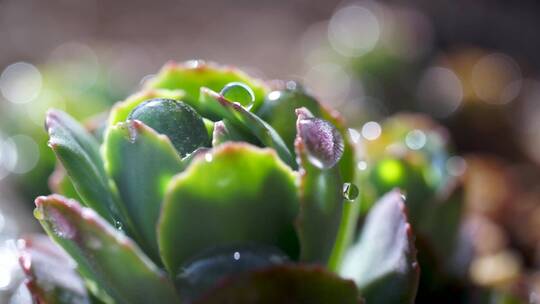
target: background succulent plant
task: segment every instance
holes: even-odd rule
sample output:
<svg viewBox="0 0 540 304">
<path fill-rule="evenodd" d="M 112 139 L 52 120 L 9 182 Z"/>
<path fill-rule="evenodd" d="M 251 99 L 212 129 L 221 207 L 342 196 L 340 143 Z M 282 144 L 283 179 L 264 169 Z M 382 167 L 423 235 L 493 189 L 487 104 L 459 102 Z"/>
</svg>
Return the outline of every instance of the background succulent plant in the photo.
<svg viewBox="0 0 540 304">
<path fill-rule="evenodd" d="M 27 238 L 22 244 L 22 265 L 29 278 L 28 285 L 36 301 L 43 303 L 357 303 L 411 303 L 415 298 L 419 275 L 413 232 L 405 210 L 404 195 L 393 189 L 372 206 L 363 224 L 359 223 L 360 207 L 357 185 L 362 184 L 354 143 L 337 113 L 325 108 L 296 83 L 291 82 L 269 85 L 234 68 L 194 61 L 183 64 L 169 63 L 137 93 L 116 104 L 103 124 L 103 136 L 94 136 L 67 114 L 56 110 L 49 111 L 46 122 L 50 145 L 61 164 L 54 183 L 59 194 L 36 198 L 35 215 L 52 239 L 66 251 L 70 258 L 50 247 L 46 240 Z M 59 270 L 53 276 L 48 269 L 53 266 Z"/>
<path fill-rule="evenodd" d="M 35 66 L 28 63 L 17 62 L 11 66 L 13 71 L 19 71 L 20 82 L 28 85 L 21 90 L 34 97 L 26 99 L 24 103 L 4 102 L 0 105 L 0 123 L 3 153 L 15 154 L 14 164 L 4 163 L 0 175 L 4 176 L 9 173 L 10 180 L 14 189 L 18 191 L 30 205 L 35 196 L 48 192 L 47 178 L 55 168 L 55 156 L 46 145 L 48 139 L 43 130 L 43 122 L 47 108 L 59 108 L 68 112 L 83 124 L 92 127 L 94 116 L 106 111 L 114 101 L 125 96 L 126 90 L 116 86 L 108 87 L 106 69 L 108 63 L 99 64 L 93 59 L 94 54 L 89 47 L 74 43 L 68 43 L 57 50 L 61 53 L 67 53 L 79 51 L 78 55 L 61 62 L 57 59 Z"/>
</svg>

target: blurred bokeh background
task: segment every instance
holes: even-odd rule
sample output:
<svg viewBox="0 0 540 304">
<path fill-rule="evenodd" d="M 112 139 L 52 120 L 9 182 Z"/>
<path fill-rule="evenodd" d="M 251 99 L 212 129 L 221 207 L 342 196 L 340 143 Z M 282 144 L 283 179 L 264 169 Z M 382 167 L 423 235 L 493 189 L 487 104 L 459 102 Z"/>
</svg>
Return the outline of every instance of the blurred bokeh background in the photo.
<svg viewBox="0 0 540 304">
<path fill-rule="evenodd" d="M 338 1 L 213 1 L 203 0 L 193 1 L 17 0 L 0 0 L 0 298 L 21 279 L 16 273 L 12 240 L 25 233 L 40 231 L 32 217 L 33 197 L 48 192 L 48 177 L 54 168 L 54 157 L 46 146 L 47 138 L 42 126 L 45 112 L 50 107 L 62 109 L 91 125 L 94 117 L 138 87 L 143 79 L 156 72 L 168 60 L 204 59 L 238 66 L 259 77 L 299 80 L 326 104 L 339 109 L 364 140 L 375 140 L 384 132 L 380 123 L 387 117 L 402 111 L 425 113 L 448 128 L 455 156 L 446 164 L 450 171 L 463 178 L 466 191 L 466 219 L 464 223 L 476 240 L 472 249 L 476 253 L 467 273 L 475 283 L 487 287 L 520 282 L 525 276 L 529 285 L 540 286 L 540 32 L 540 2 L 532 0 L 518 1 Z M 422 141 L 422 133 L 410 138 L 414 145 Z M 530 294 L 530 303 L 540 298 L 538 291 Z"/>
</svg>

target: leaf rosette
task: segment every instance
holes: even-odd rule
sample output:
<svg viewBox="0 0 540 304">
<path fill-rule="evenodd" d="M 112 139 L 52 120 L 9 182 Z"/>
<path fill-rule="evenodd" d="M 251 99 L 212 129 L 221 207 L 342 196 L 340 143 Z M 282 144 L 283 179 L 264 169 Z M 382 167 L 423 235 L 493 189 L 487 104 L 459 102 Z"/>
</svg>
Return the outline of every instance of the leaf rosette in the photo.
<svg viewBox="0 0 540 304">
<path fill-rule="evenodd" d="M 352 145 L 341 119 L 294 83 L 283 83 L 273 87 L 234 68 L 196 61 L 183 64 L 169 63 L 138 92 L 115 105 L 104 123 L 103 140 L 98 140 L 66 113 L 50 109 L 46 122 L 50 145 L 60 162 L 52 186 L 61 193 L 37 198 L 35 214 L 47 233 L 76 263 L 76 269 L 87 291 L 76 290 L 81 303 L 277 303 L 359 303 L 363 297 L 382 300 L 385 294 L 374 296 L 375 291 L 384 289 L 382 278 L 394 278 L 392 298 L 413 302 L 418 275 L 412 234 L 399 195 L 384 199 L 375 219 L 388 213 L 393 223 L 367 222 L 363 230 L 369 235 L 359 238 L 360 245 L 353 246 L 359 214 L 356 162 Z M 384 251 L 372 265 L 363 265 L 355 271 L 356 264 L 350 262 L 351 256 L 374 235 L 390 240 L 370 253 L 376 255 L 378 250 Z M 68 303 L 33 286 L 48 303 Z M 388 257 L 405 259 L 408 264 L 397 268 Z M 42 270 L 29 267 L 27 273 L 32 274 Z M 343 279 L 339 273 L 346 273 L 352 280 Z M 368 275 L 360 280 L 358 270 Z M 58 291 L 68 287 L 56 284 Z"/>
</svg>

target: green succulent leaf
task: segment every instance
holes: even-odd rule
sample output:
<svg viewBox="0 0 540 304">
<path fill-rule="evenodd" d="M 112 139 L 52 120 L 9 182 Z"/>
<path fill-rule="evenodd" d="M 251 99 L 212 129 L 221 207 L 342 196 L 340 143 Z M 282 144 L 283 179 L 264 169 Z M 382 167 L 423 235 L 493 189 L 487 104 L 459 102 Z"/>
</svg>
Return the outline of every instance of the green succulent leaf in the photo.
<svg viewBox="0 0 540 304">
<path fill-rule="evenodd" d="M 52 192 L 74 199 L 78 201 L 82 201 L 67 173 L 61 163 L 57 162 L 55 168 L 48 181 L 49 187 Z"/>
<path fill-rule="evenodd" d="M 52 149 L 66 170 L 78 193 L 83 200 L 84 204 L 92 208 L 104 218 L 114 223 L 116 214 L 115 209 L 116 203 L 114 195 L 109 187 L 109 184 L 99 152 L 99 147 L 97 141 L 76 121 L 66 113 L 56 110 L 51 110 L 47 113 L 46 122 L 46 128 L 50 136 L 49 145 Z"/>
<path fill-rule="evenodd" d="M 463 185 L 458 180 L 453 184 L 449 184 L 448 188 L 439 196 L 427 206 L 428 210 L 417 229 L 417 234 L 423 236 L 440 261 L 450 261 L 456 249 L 463 212 L 463 200 L 464 192 Z M 448 267 L 451 265 L 444 265 Z"/>
<path fill-rule="evenodd" d="M 176 274 L 183 263 L 197 254 L 211 247 L 223 245 L 239 244 L 250 242 L 276 246 L 293 258 L 298 258 L 298 242 L 294 228 L 294 223 L 298 210 L 298 200 L 295 182 L 296 177 L 293 171 L 279 160 L 273 150 L 262 149 L 243 143 L 226 143 L 201 156 L 195 158 L 187 169 L 175 177 L 168 187 L 158 228 L 159 245 L 163 262 L 170 273 Z"/>
<path fill-rule="evenodd" d="M 27 278 L 25 283 L 32 295 L 33 299 L 39 303 L 54 304 L 87 304 L 91 303 L 90 299 L 83 280 L 76 271 L 76 266 L 74 262 L 48 238 L 44 236 L 37 235 L 26 237 L 18 242 L 19 246 L 20 262 L 22 268 Z"/>
<path fill-rule="evenodd" d="M 336 146 L 332 146 L 332 142 L 337 140 L 331 137 L 338 136 L 334 127 L 323 121 L 313 117 L 306 108 L 297 109 L 298 118 L 297 123 L 298 136 L 295 142 L 297 158 L 300 169 L 300 213 L 297 223 L 297 227 L 301 245 L 301 261 L 325 264 L 329 261 L 338 233 L 342 216 L 343 204 L 343 181 L 341 177 L 339 168 L 336 164 L 342 155 Z M 334 128 L 332 133 L 328 130 Z"/>
<path fill-rule="evenodd" d="M 376 197 L 379 197 L 395 188 L 401 189 L 407 195 L 407 207 L 409 211 L 411 221 L 414 226 L 418 225 L 421 220 L 425 217 L 425 214 L 429 207 L 427 204 L 431 201 L 435 193 L 433 189 L 428 186 L 428 181 L 426 177 L 423 173 L 424 167 L 410 162 L 405 159 L 401 159 L 393 157 L 385 157 L 374 164 L 372 169 L 369 173 L 369 185 L 374 188 Z"/>
<path fill-rule="evenodd" d="M 371 192 L 366 197 L 365 210 L 369 209 L 376 199 L 394 188 L 400 188 L 407 196 L 407 204 L 413 226 L 418 227 L 422 219 L 430 216 L 424 212 L 430 209 L 429 205 L 438 192 L 443 191 L 451 181 L 451 176 L 447 173 L 446 164 L 449 157 L 448 151 L 449 147 L 448 135 L 444 129 L 430 118 L 424 115 L 416 114 L 396 114 L 382 122 L 382 134 L 375 140 L 366 142 L 364 146 L 365 153 L 364 158 L 370 165 L 366 171 L 368 175 L 366 180 L 367 192 Z"/>
<path fill-rule="evenodd" d="M 419 268 L 416 258 L 416 252 L 412 230 L 407 218 L 403 199 L 400 191 L 394 190 L 383 197 L 372 209 L 368 215 L 360 236 L 358 240 L 345 256 L 341 269 L 341 275 L 354 280 L 367 303 L 414 303 L 419 277 Z"/>
<path fill-rule="evenodd" d="M 129 121 L 124 123 L 119 123 L 109 128 L 104 141 L 103 149 L 106 171 L 114 181 L 128 217 L 142 239 L 142 245 L 146 252 L 155 261 L 159 263 L 159 252 L 157 243 L 156 228 L 166 187 L 172 177 L 183 169 L 183 164 L 177 152 L 167 137 L 156 133 L 153 129 L 138 121 Z"/>
<path fill-rule="evenodd" d="M 177 100 L 181 100 L 185 95 L 184 91 L 181 90 L 157 89 L 148 88 L 129 96 L 126 100 L 116 103 L 111 110 L 108 123 L 110 127 L 120 122 L 126 121 L 129 115 L 137 106 L 146 101 L 151 99 L 158 98 L 163 98 Z"/>
<path fill-rule="evenodd" d="M 321 304 L 331 303 L 350 304 L 363 303 L 353 282 L 341 278 L 318 267 L 283 265 L 252 272 L 225 281 L 199 302 L 200 304 L 227 303 L 245 304 L 254 303 L 264 304 L 283 303 L 298 303 Z"/>
<path fill-rule="evenodd" d="M 239 82 L 248 86 L 253 92 L 255 97 L 252 109 L 254 112 L 260 107 L 268 90 L 262 82 L 249 76 L 241 71 L 232 67 L 222 66 L 212 63 L 207 63 L 200 61 L 191 61 L 184 63 L 176 63 L 172 62 L 167 64 L 163 68 L 152 80 L 147 83 L 147 87 L 152 88 L 177 89 L 183 90 L 186 94 L 183 100 L 188 103 L 204 116 L 207 114 L 199 104 L 200 87 L 206 87 L 214 91 L 219 92 L 228 84 L 234 82 Z"/>
<path fill-rule="evenodd" d="M 182 266 L 182 271 L 175 278 L 175 282 L 177 289 L 182 291 L 181 296 L 184 301 L 188 303 L 194 303 L 214 288 L 225 279 L 248 273 L 252 271 L 265 269 L 273 266 L 286 264 L 290 263 L 290 259 L 283 253 L 274 247 L 257 245 L 234 245 L 225 247 L 218 247 L 202 253 Z"/>
<path fill-rule="evenodd" d="M 327 109 L 322 106 L 322 117 L 334 125 L 340 133 L 343 139 L 344 148 L 342 156 L 338 164 L 340 170 L 340 174 L 345 184 L 348 183 L 353 187 L 361 188 L 361 192 L 366 190 L 361 187 L 362 183 L 362 176 L 357 168 L 357 162 L 354 144 L 350 136 L 350 132 L 345 126 L 345 122 L 338 112 Z M 328 268 L 335 271 L 339 269 L 343 257 L 345 252 L 352 242 L 357 229 L 357 225 L 360 214 L 362 196 L 359 195 L 356 199 L 351 200 L 346 198 L 344 201 L 342 216 L 338 233 L 332 254 L 328 263 Z"/>
<path fill-rule="evenodd" d="M 343 140 L 344 147 L 342 156 L 338 164 L 340 168 L 341 176 L 345 182 L 352 182 L 356 179 L 357 175 L 357 171 L 355 151 L 354 145 L 350 138 L 348 130 L 343 119 L 338 112 L 331 110 L 322 107 L 322 118 L 326 120 L 335 126 L 338 130 L 342 136 Z"/>
<path fill-rule="evenodd" d="M 81 207 L 76 201 L 67 199 L 58 195 L 37 198 L 35 214 L 46 232 L 77 262 L 79 271 L 84 278 L 96 287 L 94 291 L 98 290 L 102 292 L 100 296 L 107 302 L 112 300 L 116 303 L 136 304 L 141 303 L 179 303 L 178 297 L 172 284 L 164 275 L 141 251 L 136 244 L 122 233 L 116 230 L 91 209 Z"/>
<path fill-rule="evenodd" d="M 292 151 L 294 151 L 294 142 L 296 135 L 296 117 L 295 110 L 304 107 L 310 111 L 314 116 L 318 117 L 322 116 L 321 106 L 316 99 L 309 95 L 301 89 L 296 88 L 296 85 L 294 88 L 270 92 L 267 96 L 263 104 L 256 114 L 260 117 L 276 130 L 283 139 L 287 146 Z"/>
<path fill-rule="evenodd" d="M 222 120 L 215 123 L 212 138 L 212 146 L 215 147 L 226 142 L 234 141 L 239 142 L 250 142 L 254 140 L 243 133 L 226 120 Z"/>
<path fill-rule="evenodd" d="M 238 103 L 231 102 L 219 94 L 207 88 L 201 88 L 201 103 L 215 116 L 223 118 L 236 128 L 245 131 L 254 135 L 263 145 L 274 149 L 283 161 L 293 168 L 295 168 L 296 164 L 293 156 L 280 136 L 273 128 L 260 118 L 247 110 Z"/>
<path fill-rule="evenodd" d="M 209 138 L 211 139 L 214 131 L 214 122 L 211 120 L 207 119 L 203 117 L 203 122 L 207 131 L 208 137 Z"/>
</svg>

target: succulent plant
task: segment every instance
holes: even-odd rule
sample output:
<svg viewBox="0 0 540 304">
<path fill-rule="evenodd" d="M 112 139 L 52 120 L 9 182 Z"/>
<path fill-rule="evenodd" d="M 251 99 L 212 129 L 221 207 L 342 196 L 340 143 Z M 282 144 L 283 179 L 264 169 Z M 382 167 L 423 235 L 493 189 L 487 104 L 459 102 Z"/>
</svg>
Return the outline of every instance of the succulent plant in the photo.
<svg viewBox="0 0 540 304">
<path fill-rule="evenodd" d="M 362 303 L 414 303 L 419 276 L 413 233 L 406 214 L 404 198 L 398 190 L 391 190 L 373 205 L 364 221 L 360 222 L 359 175 L 355 148 L 338 114 L 324 107 L 296 83 L 273 82 L 272 86 L 233 68 L 193 61 L 183 64 L 169 63 L 138 92 L 113 107 L 105 123 L 102 141 L 90 133 L 66 113 L 50 109 L 46 119 L 49 143 L 61 164 L 53 183 L 59 194 L 36 198 L 35 216 L 53 241 L 61 247 L 70 258 L 43 239 L 27 238 L 21 244 L 21 263 L 28 277 L 27 285 L 37 303 Z"/>
<path fill-rule="evenodd" d="M 381 123 L 382 134 L 376 139 L 365 143 L 363 158 L 365 163 L 360 172 L 360 185 L 362 189 L 362 212 L 368 212 L 379 196 L 393 188 L 399 188 L 406 197 L 410 221 L 415 230 L 417 238 L 416 244 L 419 251 L 418 259 L 422 267 L 422 275 L 417 299 L 421 302 L 439 302 L 439 298 L 433 299 L 448 292 L 452 294 L 452 302 L 459 298 L 457 289 L 461 290 L 468 277 L 467 271 L 471 256 L 460 251 L 460 232 L 463 215 L 464 191 L 458 168 L 452 168 L 457 163 L 465 161 L 458 156 L 452 156 L 449 137 L 446 130 L 434 121 L 421 114 L 403 113 L 390 117 Z"/>
</svg>

